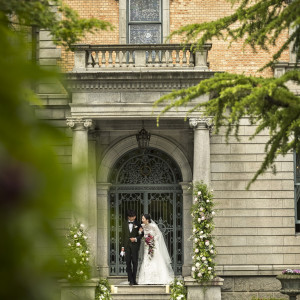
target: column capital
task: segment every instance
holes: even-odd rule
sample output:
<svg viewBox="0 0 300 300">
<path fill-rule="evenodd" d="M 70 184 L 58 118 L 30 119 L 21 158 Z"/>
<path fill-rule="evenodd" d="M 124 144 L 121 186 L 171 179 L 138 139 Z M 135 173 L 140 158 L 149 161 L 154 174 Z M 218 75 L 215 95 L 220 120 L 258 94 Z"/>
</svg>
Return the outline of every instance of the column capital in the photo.
<svg viewBox="0 0 300 300">
<path fill-rule="evenodd" d="M 74 130 L 87 130 L 91 128 L 92 128 L 93 124 L 93 120 L 92 119 L 78 118 L 67 118 L 66 122 L 68 126 Z"/>
<path fill-rule="evenodd" d="M 189 124 L 191 128 L 201 130 L 209 129 L 210 130 L 212 126 L 212 119 L 213 118 L 209 117 L 201 116 L 203 117 L 191 118 L 189 120 Z"/>
</svg>

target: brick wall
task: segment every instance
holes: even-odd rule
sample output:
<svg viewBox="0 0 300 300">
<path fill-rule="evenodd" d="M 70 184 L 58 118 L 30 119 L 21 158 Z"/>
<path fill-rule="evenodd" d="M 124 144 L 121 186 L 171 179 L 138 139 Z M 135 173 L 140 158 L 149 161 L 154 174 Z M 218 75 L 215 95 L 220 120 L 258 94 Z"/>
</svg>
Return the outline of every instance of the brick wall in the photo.
<svg viewBox="0 0 300 300">
<path fill-rule="evenodd" d="M 212 41 L 213 47 L 209 54 L 210 68 L 214 71 L 224 71 L 257 75 L 272 76 L 273 73 L 271 69 L 266 70 L 258 75 L 257 70 L 267 62 L 278 47 L 271 49 L 270 53 L 258 50 L 258 53 L 253 53 L 252 49 L 248 46 L 244 49 L 241 41 L 233 44 L 228 50 L 229 41 L 213 39 Z M 170 30 L 172 31 L 184 25 L 194 23 L 212 21 L 224 16 L 228 15 L 234 11 L 229 1 L 223 0 L 170 0 Z M 101 31 L 94 34 L 87 34 L 81 43 L 96 44 L 118 44 L 119 40 L 119 2 L 115 0 L 64 0 L 65 3 L 77 11 L 83 17 L 94 17 L 111 22 L 115 27 L 115 31 Z M 70 71 L 73 67 L 73 53 L 62 50 L 62 60 L 61 64 L 64 71 Z M 281 61 L 289 61 L 289 54 L 286 50 L 282 55 Z M 278 45 L 287 38 L 287 33 L 279 37 Z M 176 43 L 180 42 L 180 37 L 174 37 L 171 42 Z"/>
<path fill-rule="evenodd" d="M 118 44 L 119 40 L 119 5 L 118 1 L 114 0 L 64 0 L 63 2 L 72 8 L 77 11 L 82 18 L 90 18 L 94 17 L 111 23 L 115 27 L 115 31 L 99 31 L 93 34 L 88 34 L 82 39 L 81 43 L 94 44 Z M 73 66 L 74 56 L 72 52 L 62 49 L 62 57 L 61 66 L 64 71 L 68 71 L 72 70 Z"/>
<path fill-rule="evenodd" d="M 276 47 L 268 53 L 261 51 L 254 53 L 250 47 L 246 47 L 243 51 L 243 41 L 235 42 L 230 49 L 228 49 L 229 41 L 213 39 L 212 42 L 213 47 L 209 54 L 208 60 L 210 63 L 210 68 L 214 71 L 224 71 L 229 72 L 251 74 L 255 75 L 257 70 L 263 66 L 271 57 L 273 52 L 279 47 Z M 225 16 L 229 15 L 234 12 L 234 8 L 230 2 L 225 0 L 170 0 L 170 28 L 171 32 L 182 26 L 189 24 L 213 21 Z M 288 51 L 285 51 L 282 56 L 282 60 L 287 61 L 289 60 L 289 55 Z M 272 76 L 273 72 L 269 69 L 261 73 L 266 76 Z M 287 38 L 287 32 L 278 40 L 278 45 Z M 172 42 L 180 42 L 179 37 L 172 39 Z"/>
</svg>

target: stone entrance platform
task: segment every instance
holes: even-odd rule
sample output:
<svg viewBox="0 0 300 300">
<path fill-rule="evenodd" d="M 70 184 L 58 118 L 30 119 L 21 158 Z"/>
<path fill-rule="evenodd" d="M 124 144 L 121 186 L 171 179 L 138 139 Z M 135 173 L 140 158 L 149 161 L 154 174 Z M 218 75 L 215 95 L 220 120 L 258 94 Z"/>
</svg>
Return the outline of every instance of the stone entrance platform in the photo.
<svg viewBox="0 0 300 300">
<path fill-rule="evenodd" d="M 112 299 L 115 300 L 124 300 L 128 299 L 139 300 L 166 300 L 170 299 L 170 293 L 166 285 L 144 285 L 130 286 L 127 284 L 119 284 L 117 285 L 113 285 L 112 288 Z"/>
</svg>

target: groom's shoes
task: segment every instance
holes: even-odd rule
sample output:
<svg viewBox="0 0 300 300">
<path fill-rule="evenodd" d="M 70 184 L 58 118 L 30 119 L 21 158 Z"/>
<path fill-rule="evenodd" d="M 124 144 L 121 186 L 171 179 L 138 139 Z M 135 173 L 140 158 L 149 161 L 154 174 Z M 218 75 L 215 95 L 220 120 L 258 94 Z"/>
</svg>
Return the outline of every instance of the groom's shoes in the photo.
<svg viewBox="0 0 300 300">
<path fill-rule="evenodd" d="M 131 286 L 135 284 L 132 282 L 129 283 L 130 287 Z"/>
<path fill-rule="evenodd" d="M 134 282 L 133 285 L 138 285 L 138 283 L 136 282 Z"/>
</svg>

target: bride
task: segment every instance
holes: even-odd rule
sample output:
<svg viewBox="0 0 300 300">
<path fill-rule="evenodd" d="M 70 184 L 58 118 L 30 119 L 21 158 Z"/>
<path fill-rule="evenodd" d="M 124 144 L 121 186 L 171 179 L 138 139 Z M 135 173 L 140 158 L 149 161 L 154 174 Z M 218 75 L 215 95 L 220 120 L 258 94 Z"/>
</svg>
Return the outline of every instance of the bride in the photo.
<svg viewBox="0 0 300 300">
<path fill-rule="evenodd" d="M 142 260 L 139 268 L 138 277 L 138 284 L 159 284 L 163 285 L 168 284 L 174 279 L 174 273 L 171 266 L 171 261 L 163 236 L 161 232 L 156 223 L 152 220 L 148 214 L 144 214 L 142 217 L 142 228 L 140 228 L 141 234 L 144 230 L 144 238 L 142 243 L 143 247 L 141 245 L 140 256 Z"/>
</svg>

